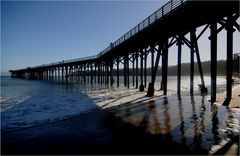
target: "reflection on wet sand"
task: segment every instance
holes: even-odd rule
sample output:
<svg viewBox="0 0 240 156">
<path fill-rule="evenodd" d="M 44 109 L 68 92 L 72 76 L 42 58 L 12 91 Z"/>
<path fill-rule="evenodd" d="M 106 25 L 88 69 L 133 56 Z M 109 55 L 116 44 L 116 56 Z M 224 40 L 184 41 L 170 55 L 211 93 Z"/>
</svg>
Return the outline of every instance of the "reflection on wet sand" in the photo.
<svg viewBox="0 0 240 156">
<path fill-rule="evenodd" d="M 156 105 L 155 107 L 154 101 L 150 101 L 149 106 L 150 104 L 150 113 L 149 122 L 147 126 L 147 131 L 152 134 L 161 134 L 161 124 L 158 118 L 159 113 L 157 109 L 155 109 Z"/>
<path fill-rule="evenodd" d="M 194 151 L 209 151 L 213 145 L 219 144 L 220 140 L 230 137 L 230 132 L 234 131 L 239 131 L 239 124 L 232 124 L 232 119 L 234 119 L 235 123 L 239 123 L 239 113 L 237 114 L 238 111 L 234 110 L 235 116 L 231 115 L 232 111 L 231 109 L 227 109 L 223 106 L 211 105 L 204 96 L 184 96 L 182 97 L 155 97 L 151 99 L 143 98 L 137 102 L 134 100 L 125 105 L 117 106 L 108 108 L 112 113 L 124 123 L 128 123 L 137 129 L 143 129 L 145 134 L 145 135 L 158 137 L 161 136 L 161 139 L 159 139 L 159 144 L 163 142 L 174 142 L 178 143 L 180 148 L 187 148 Z"/>
<path fill-rule="evenodd" d="M 212 131 L 214 143 L 217 144 L 220 139 L 219 136 L 219 131 L 218 133 L 219 126 L 218 128 L 219 123 L 218 116 L 217 117 L 218 111 L 218 107 L 216 105 L 212 105 L 211 107 L 212 117 Z"/>
<path fill-rule="evenodd" d="M 184 118 L 183 109 L 181 97 L 178 98 L 179 109 L 179 113 L 180 125 L 180 129 L 181 135 L 180 139 L 183 145 L 184 144 L 185 146 L 186 138 L 184 128 Z"/>
</svg>

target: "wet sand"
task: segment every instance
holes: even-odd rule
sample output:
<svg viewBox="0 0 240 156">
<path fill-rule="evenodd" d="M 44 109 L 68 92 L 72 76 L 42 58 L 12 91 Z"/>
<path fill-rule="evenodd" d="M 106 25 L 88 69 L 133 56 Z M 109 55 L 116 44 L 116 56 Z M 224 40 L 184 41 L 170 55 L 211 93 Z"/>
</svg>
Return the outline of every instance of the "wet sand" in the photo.
<svg viewBox="0 0 240 156">
<path fill-rule="evenodd" d="M 235 86 L 233 86 L 232 94 L 232 98 L 230 102 L 228 107 L 233 108 L 240 108 L 240 86 L 239 84 Z M 226 98 L 226 92 L 222 93 L 217 94 L 217 95 L 216 99 L 218 104 L 223 104 Z"/>
<path fill-rule="evenodd" d="M 206 96 L 185 96 L 179 97 L 175 96 L 163 96 L 161 91 L 156 92 L 155 96 L 150 98 L 145 96 L 146 92 L 141 93 L 136 89 L 132 88 L 128 90 L 125 88 L 118 89 L 110 88 L 105 90 L 91 91 L 88 94 L 98 106 L 93 112 L 76 117 L 54 123 L 37 126 L 17 131 L 2 133 L 2 153 L 5 154 L 183 154 L 206 154 L 219 152 L 219 148 L 227 146 L 223 142 L 228 139 L 233 140 L 230 144 L 235 144 L 239 147 L 238 139 L 240 114 L 238 108 L 228 108 L 215 104 L 211 105 Z M 220 154 L 226 153 L 227 149 L 222 151 L 221 150 Z"/>
</svg>

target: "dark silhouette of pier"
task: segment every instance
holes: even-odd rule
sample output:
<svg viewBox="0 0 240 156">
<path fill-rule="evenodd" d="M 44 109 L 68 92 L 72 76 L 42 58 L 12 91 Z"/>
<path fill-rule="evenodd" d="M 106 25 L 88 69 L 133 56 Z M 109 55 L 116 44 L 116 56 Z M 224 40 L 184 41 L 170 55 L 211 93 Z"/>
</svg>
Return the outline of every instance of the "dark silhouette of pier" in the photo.
<svg viewBox="0 0 240 156">
<path fill-rule="evenodd" d="M 167 93 L 168 67 L 168 51 L 170 47 L 175 45 L 178 47 L 177 54 L 178 58 L 177 61 L 178 65 L 177 76 L 177 95 L 181 94 L 181 62 L 182 44 L 188 45 L 190 52 L 190 94 L 193 94 L 194 74 L 194 60 L 197 60 L 199 72 L 201 79 L 201 84 L 199 85 L 201 92 L 207 92 L 205 85 L 203 72 L 201 64 L 200 53 L 198 46 L 198 41 L 206 30 L 210 28 L 210 36 L 206 40 L 210 40 L 211 68 L 211 102 L 216 102 L 216 87 L 217 83 L 216 79 L 217 59 L 217 36 L 219 32 L 226 31 L 227 35 L 226 40 L 226 50 L 227 56 L 226 71 L 226 97 L 229 101 L 232 96 L 232 68 L 233 46 L 233 35 L 235 29 L 240 30 L 237 21 L 239 14 L 239 1 L 202 1 L 174 0 L 167 3 L 121 37 L 116 41 L 111 43 L 108 47 L 95 56 L 63 61 L 22 69 L 14 70 L 10 70 L 12 77 L 39 80 L 56 80 L 69 81 L 76 80 L 92 83 L 111 85 L 116 83 L 119 88 L 119 65 L 123 64 L 124 85 L 129 88 L 130 82 L 129 76 L 132 76 L 133 86 L 142 91 L 148 87 L 147 96 L 154 96 L 154 86 L 156 75 L 159 65 L 159 61 L 162 60 L 161 71 L 162 79 L 161 88 L 165 96 Z M 151 82 L 147 85 L 147 67 L 148 55 L 151 55 Z M 196 29 L 203 26 L 203 30 L 198 34 L 196 33 Z M 113 72 L 114 66 L 116 69 L 116 81 L 113 77 Z M 132 62 L 132 75 L 129 74 L 130 64 Z M 190 40 L 185 36 L 190 33 Z"/>
</svg>

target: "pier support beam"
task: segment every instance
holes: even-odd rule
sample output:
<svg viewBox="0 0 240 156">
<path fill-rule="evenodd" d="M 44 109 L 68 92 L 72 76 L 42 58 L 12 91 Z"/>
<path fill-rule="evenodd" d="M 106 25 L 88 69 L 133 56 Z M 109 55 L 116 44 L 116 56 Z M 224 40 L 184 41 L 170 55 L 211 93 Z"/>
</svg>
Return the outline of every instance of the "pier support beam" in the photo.
<svg viewBox="0 0 240 156">
<path fill-rule="evenodd" d="M 108 85 L 109 83 L 109 62 L 106 62 L 106 66 L 105 64 L 106 68 L 106 75 L 105 73 L 106 77 L 106 81 L 105 84 Z"/>
<path fill-rule="evenodd" d="M 75 66 L 72 66 L 71 69 L 72 70 L 71 73 L 71 81 L 74 81 L 75 73 Z"/>
<path fill-rule="evenodd" d="M 234 23 L 232 15 L 228 15 L 230 16 L 227 16 L 227 24 L 226 28 L 227 32 L 227 52 L 226 73 L 227 73 L 226 78 L 227 82 L 226 87 L 226 96 L 227 100 L 231 100 L 232 96 L 232 65 L 233 49 L 233 32 L 235 31 L 233 27 L 233 21 Z"/>
<path fill-rule="evenodd" d="M 136 88 L 138 88 L 138 50 L 135 55 L 136 63 Z"/>
<path fill-rule="evenodd" d="M 134 67 L 135 69 L 134 62 L 135 64 L 134 60 L 135 62 L 134 54 L 132 54 L 132 78 L 133 86 L 135 86 L 135 70 Z"/>
<path fill-rule="evenodd" d="M 51 71 L 52 72 L 51 75 L 52 73 L 51 78 L 52 82 L 54 79 L 54 68 L 52 68 Z"/>
<path fill-rule="evenodd" d="M 58 67 L 58 81 L 60 81 L 60 67 Z"/>
<path fill-rule="evenodd" d="M 216 100 L 216 88 L 217 80 L 216 78 L 217 68 L 216 64 L 217 66 L 217 23 L 215 22 L 211 24 L 210 28 L 211 34 L 210 38 L 211 42 L 210 40 L 211 52 L 211 101 L 213 104 Z"/>
<path fill-rule="evenodd" d="M 101 65 L 101 84 L 104 84 L 104 72 L 105 74 L 104 66 L 104 62 L 102 62 Z"/>
<path fill-rule="evenodd" d="M 86 64 L 84 64 L 83 67 L 84 67 L 83 70 L 83 78 L 85 84 L 86 82 Z"/>
<path fill-rule="evenodd" d="M 177 74 L 177 92 L 178 96 L 180 96 L 181 88 L 181 58 L 182 48 L 182 44 L 183 44 L 181 40 L 181 36 L 180 36 L 177 43 L 178 47 L 178 59 Z"/>
<path fill-rule="evenodd" d="M 62 81 L 64 81 L 64 66 L 61 67 L 62 73 L 61 77 L 62 75 Z"/>
<path fill-rule="evenodd" d="M 151 45 L 151 73 L 152 79 L 151 79 L 153 83 L 154 81 L 153 82 L 154 77 L 154 54 L 155 50 L 154 49 L 154 45 Z"/>
<path fill-rule="evenodd" d="M 141 47 L 140 54 L 140 62 L 141 66 L 140 69 L 141 67 L 140 74 L 140 82 L 141 80 L 140 84 L 141 83 L 139 88 L 140 92 L 144 91 L 143 78 L 143 50 Z"/>
<path fill-rule="evenodd" d="M 161 50 L 163 49 L 160 48 L 160 44 L 159 46 L 159 49 L 157 53 L 155 64 L 154 68 L 153 69 L 154 56 L 153 58 L 154 54 L 153 56 L 154 51 L 154 47 L 152 44 L 151 48 L 152 56 L 152 81 L 153 82 L 149 83 L 148 89 L 147 96 L 150 97 L 154 95 L 154 87 L 157 71 L 158 67 L 161 54 Z"/>
<path fill-rule="evenodd" d="M 127 54 L 127 63 L 126 61 L 127 65 L 127 88 L 129 88 L 130 79 L 129 70 L 129 54 Z"/>
<path fill-rule="evenodd" d="M 113 71 L 113 64 L 114 64 L 111 60 L 110 65 L 110 82 L 111 80 L 110 85 L 112 86 L 114 84 Z"/>
<path fill-rule="evenodd" d="M 106 84 L 106 72 L 107 74 L 106 67 L 106 62 L 104 62 L 103 65 L 103 84 Z"/>
<path fill-rule="evenodd" d="M 80 68 L 80 79 L 81 83 L 83 80 L 83 69 L 82 71 L 83 65 L 81 63 Z"/>
<path fill-rule="evenodd" d="M 97 72 L 98 74 L 98 84 L 100 84 L 100 75 L 101 77 L 100 70 L 100 63 L 97 64 L 98 68 Z"/>
<path fill-rule="evenodd" d="M 117 61 L 117 87 L 119 87 L 119 63 L 120 61 L 118 56 Z"/>
<path fill-rule="evenodd" d="M 49 77 L 49 73 L 47 68 L 46 71 L 46 80 L 50 80 L 48 79 Z"/>
<path fill-rule="evenodd" d="M 124 57 L 124 86 L 128 88 L 129 88 L 129 54 L 126 54 Z"/>
<path fill-rule="evenodd" d="M 194 35 L 195 31 L 193 30 L 191 30 L 190 35 L 191 46 L 190 44 L 191 48 L 190 49 L 190 92 L 191 96 L 193 94 L 194 86 L 194 51 L 195 53 L 194 48 Z"/>
<path fill-rule="evenodd" d="M 93 64 L 91 62 L 90 66 L 91 70 L 90 68 L 91 72 L 91 84 L 93 84 Z"/>
<path fill-rule="evenodd" d="M 101 61 L 100 66 L 100 84 L 104 83 L 103 82 L 103 63 Z"/>
<path fill-rule="evenodd" d="M 109 62 L 107 64 L 107 83 L 108 85 L 111 84 L 111 68 L 110 70 L 111 66 L 111 60 L 109 60 Z"/>
<path fill-rule="evenodd" d="M 125 55 L 124 58 L 124 86 L 127 87 L 127 55 Z"/>
<path fill-rule="evenodd" d="M 98 63 L 94 62 L 94 69 L 95 67 L 94 74 L 94 79 L 96 80 L 94 80 L 96 85 L 97 81 L 97 64 Z"/>
<path fill-rule="evenodd" d="M 164 42 L 163 54 L 161 55 L 163 55 L 162 60 L 162 82 L 163 88 L 162 86 L 163 90 L 163 94 L 166 95 L 167 95 L 167 83 L 168 67 L 168 40 L 167 38 Z"/>
<path fill-rule="evenodd" d="M 201 85 L 199 85 L 201 92 L 202 93 L 207 93 L 208 90 L 207 89 L 205 86 L 205 84 L 204 80 L 202 67 L 201 62 L 199 51 L 197 40 L 196 35 L 196 31 L 195 33 L 196 29 L 193 34 L 194 44 L 196 56 L 198 64 L 199 72 L 201 80 Z"/>
<path fill-rule="evenodd" d="M 87 63 L 87 81 L 89 84 L 90 80 L 90 63 Z"/>
<path fill-rule="evenodd" d="M 69 81 L 71 81 L 71 71 L 72 69 L 70 65 L 69 68 L 68 73 Z"/>
<path fill-rule="evenodd" d="M 65 67 L 66 73 L 65 71 L 66 82 L 68 82 L 68 76 L 69 72 L 68 71 L 68 66 Z"/>
<path fill-rule="evenodd" d="M 144 55 L 144 86 L 146 89 L 147 85 L 147 55 L 148 57 L 147 52 L 145 48 Z"/>
</svg>

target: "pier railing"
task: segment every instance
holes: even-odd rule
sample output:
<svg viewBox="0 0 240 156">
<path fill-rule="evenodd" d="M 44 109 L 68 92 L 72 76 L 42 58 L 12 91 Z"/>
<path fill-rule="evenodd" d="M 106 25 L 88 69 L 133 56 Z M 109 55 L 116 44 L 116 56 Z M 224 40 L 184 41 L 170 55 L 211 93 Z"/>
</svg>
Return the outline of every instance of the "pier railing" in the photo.
<svg viewBox="0 0 240 156">
<path fill-rule="evenodd" d="M 156 11 L 141 22 L 129 31 L 126 33 L 121 37 L 109 46 L 97 55 L 98 56 L 104 55 L 104 54 L 108 52 L 113 48 L 121 44 L 143 30 L 151 25 L 162 18 L 168 14 L 172 11 L 184 4 L 190 0 L 170 0 L 170 1 Z"/>
<path fill-rule="evenodd" d="M 172 11 L 182 5 L 186 2 L 188 1 L 186 0 L 171 0 L 152 14 L 145 19 L 140 23 L 133 28 L 128 32 L 121 37 L 116 41 L 113 43 L 113 47 L 115 47 L 119 45 L 127 40 L 136 34 L 140 32 L 151 25 L 152 24 Z M 103 54 L 109 51 L 111 48 L 107 47 L 103 52 Z"/>
</svg>

